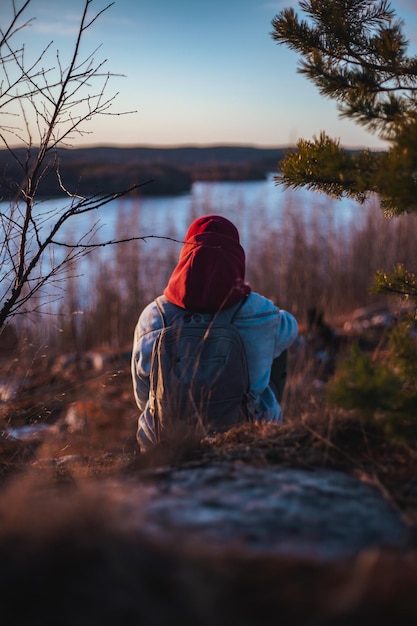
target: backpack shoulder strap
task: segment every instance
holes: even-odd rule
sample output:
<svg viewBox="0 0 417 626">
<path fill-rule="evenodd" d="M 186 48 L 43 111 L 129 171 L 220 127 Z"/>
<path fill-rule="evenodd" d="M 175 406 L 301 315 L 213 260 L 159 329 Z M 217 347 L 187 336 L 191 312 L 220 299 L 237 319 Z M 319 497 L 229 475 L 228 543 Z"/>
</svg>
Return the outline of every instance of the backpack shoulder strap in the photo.
<svg viewBox="0 0 417 626">
<path fill-rule="evenodd" d="M 167 325 L 167 322 L 165 313 L 165 309 L 162 297 L 160 296 L 155 299 L 155 300 L 158 310 L 163 322 L 164 327 L 168 326 Z"/>
<path fill-rule="evenodd" d="M 173 323 L 175 319 L 182 320 L 183 316 L 186 312 L 179 307 L 173 304 L 167 300 L 165 296 L 158 296 L 155 300 L 159 313 L 163 322 L 164 327 L 168 327 Z"/>
</svg>

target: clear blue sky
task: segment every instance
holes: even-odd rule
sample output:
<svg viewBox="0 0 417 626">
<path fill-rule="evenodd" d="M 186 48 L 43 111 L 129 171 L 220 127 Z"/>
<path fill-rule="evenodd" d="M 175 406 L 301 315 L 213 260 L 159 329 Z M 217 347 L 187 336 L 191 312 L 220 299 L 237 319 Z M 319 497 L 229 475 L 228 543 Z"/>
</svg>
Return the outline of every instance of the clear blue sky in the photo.
<svg viewBox="0 0 417 626">
<path fill-rule="evenodd" d="M 246 144 L 264 146 L 294 145 L 299 138 L 309 139 L 323 130 L 346 146 L 381 147 L 379 140 L 351 122 L 339 119 L 335 103 L 320 97 L 315 86 L 296 73 L 297 55 L 283 46 L 278 46 L 270 36 L 272 19 L 282 8 L 299 5 L 295 0 L 115 0 L 115 4 L 105 12 L 86 34 L 84 48 L 86 54 L 102 44 L 95 56 L 96 60 L 107 60 L 105 70 L 126 76 L 112 78 L 107 89 L 107 95 L 119 92 L 111 112 L 136 111 L 128 115 L 95 118 L 83 128 L 90 133 L 71 144 L 166 145 Z M 71 48 L 84 0 L 33 0 L 26 16 L 37 18 L 23 32 L 27 54 L 40 50 L 53 39 L 51 63 L 56 65 L 55 53 L 58 48 L 63 59 Z M 406 24 L 406 32 L 415 49 L 417 42 L 417 0 L 393 0 L 392 4 Z M 4 27 L 11 0 L 0 0 L 0 24 Z M 106 7 L 106 0 L 93 0 L 91 12 Z M 15 0 L 19 7 L 24 0 Z"/>
</svg>

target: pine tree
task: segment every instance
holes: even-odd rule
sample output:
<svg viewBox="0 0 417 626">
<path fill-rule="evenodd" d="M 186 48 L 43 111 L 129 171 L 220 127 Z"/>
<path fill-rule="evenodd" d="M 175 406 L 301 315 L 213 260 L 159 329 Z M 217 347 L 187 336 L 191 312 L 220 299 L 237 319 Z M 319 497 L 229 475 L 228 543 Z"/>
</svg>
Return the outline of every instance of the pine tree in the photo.
<svg viewBox="0 0 417 626">
<path fill-rule="evenodd" d="M 289 186 L 305 185 L 339 197 L 345 194 L 362 201 L 372 192 L 378 192 L 383 207 L 390 216 L 417 210 L 417 57 L 406 56 L 408 44 L 402 30 L 403 25 L 387 0 L 307 0 L 299 2 L 300 7 L 309 19 L 300 19 L 292 8 L 286 9 L 274 18 L 272 36 L 274 40 L 300 53 L 302 59 L 299 65 L 299 72 L 313 82 L 323 96 L 336 100 L 342 117 L 350 118 L 391 144 L 387 153 L 372 153 L 365 150 L 354 156 L 341 148 L 338 141 L 332 140 L 323 133 L 311 142 L 300 140 L 297 154 L 290 153 L 282 163 L 283 183 Z"/>
<path fill-rule="evenodd" d="M 296 151 L 289 151 L 280 165 L 282 175 L 275 179 L 286 187 L 303 187 L 324 192 L 335 198 L 346 196 L 363 203 L 372 192 L 379 195 L 382 208 L 388 218 L 417 211 L 417 57 L 407 56 L 408 42 L 403 32 L 403 24 L 387 0 L 303 0 L 298 3 L 305 16 L 302 20 L 291 7 L 274 17 L 272 38 L 280 44 L 284 44 L 302 55 L 298 71 L 317 86 L 321 95 L 336 100 L 342 117 L 351 119 L 388 142 L 389 147 L 386 152 L 361 151 L 352 153 L 342 148 L 339 142 L 328 137 L 323 131 L 311 141 L 299 140 Z M 416 411 L 417 407 L 417 373 L 415 320 L 409 319 L 396 326 L 390 334 L 385 359 L 362 353 L 354 346 L 346 359 L 339 364 L 335 376 L 328 386 L 328 399 L 349 409 L 356 409 L 364 416 L 379 420 L 390 434 L 408 439 L 417 437 Z M 399 264 L 390 272 L 379 271 L 372 291 L 408 298 L 417 305 L 417 276 Z"/>
<path fill-rule="evenodd" d="M 300 18 L 293 8 L 284 9 L 272 21 L 272 37 L 278 44 L 284 44 L 301 55 L 298 71 L 317 86 L 321 95 L 337 101 L 341 117 L 349 118 L 388 142 L 389 148 L 386 152 L 372 152 L 368 150 L 353 153 L 341 147 L 339 141 L 332 139 L 323 131 L 311 141 L 299 140 L 296 151 L 290 151 L 280 164 L 281 174 L 275 181 L 287 187 L 304 187 L 324 192 L 333 197 L 349 197 L 363 203 L 372 192 L 379 195 L 382 209 L 388 217 L 417 211 L 417 57 L 407 56 L 408 42 L 403 31 L 403 24 L 388 0 L 303 0 L 298 3 L 306 17 Z M 384 274 L 379 275 L 375 290 L 389 293 L 403 288 L 402 278 L 393 271 L 384 281 Z"/>
</svg>

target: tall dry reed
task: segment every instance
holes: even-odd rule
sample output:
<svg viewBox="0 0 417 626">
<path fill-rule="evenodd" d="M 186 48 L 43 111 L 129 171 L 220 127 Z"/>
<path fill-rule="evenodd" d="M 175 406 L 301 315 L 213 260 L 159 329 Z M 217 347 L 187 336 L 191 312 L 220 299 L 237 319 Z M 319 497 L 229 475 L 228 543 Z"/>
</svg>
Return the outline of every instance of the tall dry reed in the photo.
<svg viewBox="0 0 417 626">
<path fill-rule="evenodd" d="M 343 317 L 355 309 L 379 301 L 369 291 L 376 269 L 390 270 L 399 261 L 415 272 L 417 265 L 417 249 L 414 235 L 417 231 L 417 216 L 405 216 L 391 220 L 384 218 L 376 199 L 363 218 L 358 208 L 358 219 L 348 226 L 339 223 L 335 212 L 314 206 L 307 212 L 291 205 L 285 206 L 278 228 L 259 206 L 256 211 L 254 226 L 245 243 L 247 262 L 247 279 L 255 290 L 271 298 L 281 307 L 291 311 L 302 326 L 306 321 L 307 309 L 314 308 L 323 310 L 328 321 Z M 177 260 L 183 235 L 172 228 L 172 240 L 133 241 L 97 250 L 88 257 L 88 274 L 73 267 L 66 280 L 64 296 L 58 312 L 37 318 L 36 324 L 28 325 L 25 335 L 31 334 L 34 345 L 47 344 L 50 352 L 77 351 L 100 347 L 121 348 L 130 345 L 134 327 L 140 312 L 146 304 L 162 291 Z M 131 209 L 121 208 L 116 237 L 124 239 L 139 231 L 137 208 L 133 205 Z M 237 206 L 234 218 L 238 227 L 244 222 Z M 193 206 L 190 210 L 190 222 L 199 214 Z M 209 204 L 203 207 L 203 212 L 216 212 Z M 15 325 L 24 323 L 17 319 Z"/>
</svg>

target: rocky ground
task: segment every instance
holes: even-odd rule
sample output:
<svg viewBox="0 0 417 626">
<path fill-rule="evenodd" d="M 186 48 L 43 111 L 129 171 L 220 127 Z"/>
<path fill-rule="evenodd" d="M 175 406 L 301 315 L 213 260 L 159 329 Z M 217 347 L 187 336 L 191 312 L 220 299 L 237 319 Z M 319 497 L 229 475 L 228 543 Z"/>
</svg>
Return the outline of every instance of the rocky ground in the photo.
<svg viewBox="0 0 417 626">
<path fill-rule="evenodd" d="M 415 624 L 417 617 L 417 473 L 417 445 L 392 443 L 375 424 L 364 423 L 348 414 L 325 407 L 319 383 L 304 388 L 303 410 L 297 413 L 290 407 L 291 396 L 301 394 L 301 389 L 289 390 L 286 399 L 289 418 L 283 426 L 245 426 L 200 442 L 190 435 L 160 447 L 150 455 L 140 456 L 135 442 L 136 410 L 132 396 L 127 353 L 114 354 L 96 353 L 49 364 L 36 357 L 25 367 L 6 360 L 2 363 L 0 462 L 0 600 L 8 624 L 72 625 L 141 624 L 265 624 L 276 618 L 307 624 L 368 624 L 386 620 L 401 624 Z"/>
</svg>

